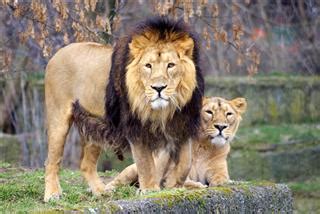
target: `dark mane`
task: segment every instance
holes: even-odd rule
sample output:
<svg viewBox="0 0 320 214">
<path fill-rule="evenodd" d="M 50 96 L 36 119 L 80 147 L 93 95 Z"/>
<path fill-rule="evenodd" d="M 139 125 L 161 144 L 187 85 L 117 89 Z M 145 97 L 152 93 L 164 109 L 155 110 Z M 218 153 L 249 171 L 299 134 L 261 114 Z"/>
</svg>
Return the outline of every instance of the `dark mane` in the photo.
<svg viewBox="0 0 320 214">
<path fill-rule="evenodd" d="M 104 119 L 106 123 L 112 126 L 113 133 L 112 135 L 114 139 L 126 137 L 132 139 L 139 136 L 143 130 L 147 130 L 148 122 L 143 126 L 137 116 L 132 113 L 128 101 L 125 79 L 127 66 L 130 62 L 130 56 L 129 45 L 135 35 L 140 35 L 147 31 L 155 31 L 159 33 L 159 40 L 163 40 L 168 32 L 179 33 L 183 33 L 188 35 L 194 40 L 193 59 L 196 70 L 197 87 L 194 91 L 191 100 L 179 111 L 178 109 L 170 122 L 169 121 L 166 128 L 170 133 L 178 139 L 185 139 L 197 136 L 197 132 L 200 125 L 200 113 L 202 102 L 202 98 L 204 91 L 204 81 L 202 75 L 200 59 L 200 44 L 196 35 L 183 20 L 176 21 L 162 16 L 158 16 L 139 23 L 127 36 L 123 37 L 116 42 L 112 56 L 112 64 L 109 78 L 109 82 L 106 88 L 105 105 L 106 115 L 105 113 Z M 102 141 L 106 134 L 100 133 Z M 111 136 L 109 132 L 107 136 Z M 100 126 L 100 130 L 103 130 Z"/>
</svg>

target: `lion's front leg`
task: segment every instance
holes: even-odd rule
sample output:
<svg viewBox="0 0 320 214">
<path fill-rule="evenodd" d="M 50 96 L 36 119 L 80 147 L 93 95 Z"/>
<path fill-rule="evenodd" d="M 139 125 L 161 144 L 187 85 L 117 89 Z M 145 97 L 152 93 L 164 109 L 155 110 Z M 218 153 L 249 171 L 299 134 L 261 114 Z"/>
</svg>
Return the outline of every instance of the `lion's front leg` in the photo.
<svg viewBox="0 0 320 214">
<path fill-rule="evenodd" d="M 160 190 L 160 186 L 158 181 L 157 183 L 156 173 L 157 175 L 154 160 L 153 158 L 151 149 L 146 145 L 141 142 L 137 142 L 133 143 L 130 143 L 132 154 L 137 167 L 139 184 L 140 185 L 140 189 L 143 193 L 150 190 L 152 191 L 156 190 Z"/>
<path fill-rule="evenodd" d="M 191 168 L 192 158 L 192 153 L 191 140 L 188 140 L 188 141 L 181 145 L 181 147 L 178 156 L 178 160 L 176 160 L 176 163 L 173 168 L 169 170 L 166 177 L 165 178 L 164 187 L 168 188 L 177 187 L 181 187 L 183 186 L 189 172 Z"/>
</svg>

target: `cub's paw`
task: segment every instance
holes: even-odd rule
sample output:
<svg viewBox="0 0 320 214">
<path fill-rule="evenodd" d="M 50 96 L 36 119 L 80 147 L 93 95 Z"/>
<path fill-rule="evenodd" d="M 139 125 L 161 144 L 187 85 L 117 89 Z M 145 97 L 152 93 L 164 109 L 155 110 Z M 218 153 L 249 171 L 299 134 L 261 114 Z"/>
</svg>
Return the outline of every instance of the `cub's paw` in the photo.
<svg viewBox="0 0 320 214">
<path fill-rule="evenodd" d="M 225 183 L 227 184 L 234 185 L 241 184 L 241 182 L 240 181 L 230 180 L 230 179 Z"/>
<path fill-rule="evenodd" d="M 230 180 L 226 179 L 216 179 L 212 180 L 209 184 L 209 187 L 221 186 L 225 184 L 228 184 L 228 181 Z"/>
<path fill-rule="evenodd" d="M 107 192 L 111 192 L 116 189 L 116 186 L 111 182 L 107 184 L 105 188 L 106 193 Z"/>
<path fill-rule="evenodd" d="M 149 188 L 141 189 L 139 188 L 136 193 L 138 195 L 143 195 L 151 193 L 157 192 L 161 190 L 160 187 L 155 187 L 157 188 Z"/>
<path fill-rule="evenodd" d="M 205 188 L 208 186 L 206 185 L 205 185 L 200 182 L 196 182 L 191 180 L 188 180 L 184 183 L 184 187 L 187 189 L 194 189 L 201 188 Z"/>
</svg>

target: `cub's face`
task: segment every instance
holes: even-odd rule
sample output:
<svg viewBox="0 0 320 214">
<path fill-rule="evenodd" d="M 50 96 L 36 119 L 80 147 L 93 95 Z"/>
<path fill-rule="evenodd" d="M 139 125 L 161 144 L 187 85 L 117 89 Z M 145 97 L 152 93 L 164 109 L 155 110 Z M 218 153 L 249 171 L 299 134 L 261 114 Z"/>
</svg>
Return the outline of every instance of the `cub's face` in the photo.
<svg viewBox="0 0 320 214">
<path fill-rule="evenodd" d="M 245 98 L 237 98 L 229 101 L 222 98 L 216 97 L 206 98 L 203 100 L 202 117 L 202 131 L 205 136 L 210 139 L 211 143 L 219 147 L 223 146 L 227 143 L 231 142 L 235 135 L 237 131 L 239 124 L 241 120 L 241 114 L 245 112 L 247 104 Z"/>
</svg>

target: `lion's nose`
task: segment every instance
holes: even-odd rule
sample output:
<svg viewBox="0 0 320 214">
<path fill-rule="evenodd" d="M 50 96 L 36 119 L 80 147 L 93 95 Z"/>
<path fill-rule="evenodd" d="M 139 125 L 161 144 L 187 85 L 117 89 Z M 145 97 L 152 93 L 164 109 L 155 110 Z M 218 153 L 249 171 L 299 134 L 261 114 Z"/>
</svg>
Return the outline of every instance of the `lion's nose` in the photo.
<svg viewBox="0 0 320 214">
<path fill-rule="evenodd" d="M 167 87 L 167 85 L 164 85 L 160 86 L 151 86 L 151 88 L 152 88 L 158 92 L 158 93 L 162 93 L 160 92 Z"/>
<path fill-rule="evenodd" d="M 221 132 L 226 128 L 228 127 L 225 125 L 217 124 L 213 126 L 216 128 Z"/>
</svg>

